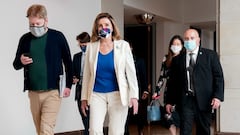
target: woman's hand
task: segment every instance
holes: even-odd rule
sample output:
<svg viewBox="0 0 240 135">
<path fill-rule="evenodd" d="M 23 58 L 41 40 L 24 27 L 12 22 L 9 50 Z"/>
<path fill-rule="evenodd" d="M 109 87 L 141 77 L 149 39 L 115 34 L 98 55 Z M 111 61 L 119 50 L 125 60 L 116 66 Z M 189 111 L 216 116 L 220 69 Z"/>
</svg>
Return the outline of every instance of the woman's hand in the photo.
<svg viewBox="0 0 240 135">
<path fill-rule="evenodd" d="M 174 107 L 170 104 L 167 104 L 166 107 L 166 111 L 169 115 L 172 111 L 172 107 Z"/>
<path fill-rule="evenodd" d="M 87 116 L 86 110 L 90 109 L 88 107 L 88 105 L 87 100 L 82 100 L 81 103 L 81 107 L 82 113 L 83 113 L 86 118 Z"/>
<path fill-rule="evenodd" d="M 152 95 L 152 99 L 155 99 L 153 100 L 158 99 L 160 98 L 160 94 L 159 96 L 156 92 Z"/>
<path fill-rule="evenodd" d="M 69 97 L 71 92 L 70 88 L 65 88 L 63 94 L 63 96 L 64 98 Z"/>
<path fill-rule="evenodd" d="M 138 113 L 138 100 L 135 98 L 131 98 L 130 105 L 130 107 L 133 107 L 133 113 L 134 115 Z"/>
</svg>

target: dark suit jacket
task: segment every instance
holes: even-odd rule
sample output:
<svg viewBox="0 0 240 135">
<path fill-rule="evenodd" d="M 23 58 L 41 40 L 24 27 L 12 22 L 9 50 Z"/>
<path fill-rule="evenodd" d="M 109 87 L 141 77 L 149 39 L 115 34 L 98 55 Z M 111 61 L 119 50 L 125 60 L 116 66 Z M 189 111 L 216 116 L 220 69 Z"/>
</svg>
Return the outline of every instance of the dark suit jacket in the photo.
<svg viewBox="0 0 240 135">
<path fill-rule="evenodd" d="M 147 77 L 146 66 L 144 60 L 144 59 L 136 57 L 135 56 L 134 62 L 135 60 L 135 65 L 137 77 L 139 89 L 139 100 L 141 100 L 142 94 L 143 96 L 144 91 L 148 92 L 148 86 Z"/>
<path fill-rule="evenodd" d="M 73 58 L 73 76 L 76 76 L 79 80 L 80 78 L 80 71 L 82 70 L 81 67 L 81 62 L 82 54 L 84 53 L 80 52 L 76 54 L 75 54 Z M 76 85 L 75 91 L 76 89 L 75 96 L 75 100 L 80 100 L 81 98 L 81 84 L 80 86 L 78 82 Z"/>
<path fill-rule="evenodd" d="M 199 48 L 198 56 L 197 57 L 196 64 L 193 70 L 193 77 L 195 93 L 196 98 L 199 109 L 203 111 L 207 111 L 211 110 L 211 101 L 213 98 L 217 98 L 222 101 L 224 100 L 224 79 L 222 69 L 217 53 L 211 50 L 206 49 L 202 48 Z M 185 96 L 188 89 L 188 84 L 186 64 L 186 53 L 185 53 L 178 56 L 173 59 L 171 68 L 170 69 L 170 75 L 168 87 L 167 100 L 166 102 L 169 104 L 180 104 L 179 108 L 180 107 L 184 106 L 183 101 Z"/>
</svg>

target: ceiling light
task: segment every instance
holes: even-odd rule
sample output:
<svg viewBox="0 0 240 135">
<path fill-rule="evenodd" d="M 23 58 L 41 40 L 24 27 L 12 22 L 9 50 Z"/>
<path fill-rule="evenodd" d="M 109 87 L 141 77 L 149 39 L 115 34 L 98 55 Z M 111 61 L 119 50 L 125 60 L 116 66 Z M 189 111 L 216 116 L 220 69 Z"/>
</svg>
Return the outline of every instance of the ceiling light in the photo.
<svg viewBox="0 0 240 135">
<path fill-rule="evenodd" d="M 141 24 L 148 24 L 152 23 L 153 18 L 154 20 L 154 15 L 149 13 L 146 13 L 137 15 L 136 16 L 137 21 Z"/>
</svg>

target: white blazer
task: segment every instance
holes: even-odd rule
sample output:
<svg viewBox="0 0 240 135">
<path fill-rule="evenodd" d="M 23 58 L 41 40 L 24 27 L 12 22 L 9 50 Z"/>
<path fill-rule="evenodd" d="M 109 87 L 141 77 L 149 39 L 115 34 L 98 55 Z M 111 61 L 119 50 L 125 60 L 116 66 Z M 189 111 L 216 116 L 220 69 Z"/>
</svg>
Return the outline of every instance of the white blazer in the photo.
<svg viewBox="0 0 240 135">
<path fill-rule="evenodd" d="M 134 62 L 133 56 L 130 48 L 129 43 L 123 40 L 116 40 L 118 41 L 114 41 L 114 65 L 117 79 L 118 83 L 119 89 L 122 105 L 129 105 L 129 102 L 131 98 L 139 98 L 139 91 Z M 85 63 L 83 77 L 82 89 L 81 100 L 87 100 L 89 105 L 90 103 L 91 105 L 91 97 L 93 90 L 95 81 L 97 65 L 100 43 L 98 40 L 97 42 L 91 43 L 88 44 L 86 52 Z"/>
</svg>

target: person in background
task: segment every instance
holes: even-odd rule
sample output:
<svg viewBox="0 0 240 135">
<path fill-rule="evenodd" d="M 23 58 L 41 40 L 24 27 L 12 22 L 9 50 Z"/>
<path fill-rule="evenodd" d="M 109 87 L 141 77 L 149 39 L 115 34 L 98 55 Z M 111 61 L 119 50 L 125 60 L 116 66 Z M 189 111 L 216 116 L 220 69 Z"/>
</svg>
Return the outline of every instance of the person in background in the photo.
<svg viewBox="0 0 240 135">
<path fill-rule="evenodd" d="M 76 86 L 75 91 L 76 89 L 75 95 L 75 99 L 77 102 L 78 107 L 82 120 L 84 127 L 84 135 L 89 135 L 89 130 L 88 132 L 89 126 L 89 110 L 87 111 L 86 112 L 87 115 L 85 117 L 81 110 L 81 96 L 82 82 L 83 74 L 84 60 L 85 58 L 87 45 L 90 41 L 90 36 L 87 32 L 83 32 L 77 36 L 76 39 L 81 49 L 81 52 L 74 54 L 73 61 L 73 84 L 77 85 Z"/>
<path fill-rule="evenodd" d="M 166 95 L 167 91 L 167 85 L 169 77 L 169 71 L 172 61 L 173 57 L 185 52 L 185 48 L 183 46 L 184 42 L 181 36 L 179 35 L 174 35 L 171 39 L 169 43 L 168 49 L 168 53 L 164 58 L 161 67 L 160 75 L 157 83 L 156 90 L 153 95 L 153 99 L 157 99 L 160 98 L 160 90 L 164 90 L 163 95 L 163 102 L 165 106 Z M 164 117 L 163 122 L 162 120 L 164 126 L 170 130 L 171 135 L 176 135 L 177 133 L 177 128 L 179 128 L 180 124 L 180 120 L 177 107 L 175 105 L 169 113 L 166 113 L 166 111 L 164 111 Z M 164 108 L 163 110 L 165 110 Z"/>
<path fill-rule="evenodd" d="M 21 37 L 18 46 L 15 58 L 13 64 L 14 68 L 17 70 L 24 68 L 24 91 L 28 90 L 28 94 L 30 101 L 30 107 L 37 134 L 40 135 L 54 135 L 54 129 L 56 122 L 57 115 L 59 111 L 61 102 L 59 87 L 60 76 L 66 71 L 66 87 L 63 91 L 63 97 L 69 97 L 72 84 L 72 61 L 69 47 L 67 41 L 65 37 L 61 32 L 47 27 L 48 23 L 47 12 L 46 8 L 43 5 L 35 4 L 28 8 L 27 13 L 27 17 L 29 21 L 29 26 L 30 32 L 28 32 Z M 65 71 L 63 69 L 62 62 L 64 63 Z"/>
<path fill-rule="evenodd" d="M 108 127 L 108 135 L 124 135 L 124 128 L 128 113 L 128 106 L 133 106 L 133 114 L 137 114 L 138 110 L 138 86 L 133 56 L 128 42 L 121 40 L 120 33 L 118 29 L 115 21 L 112 16 L 108 13 L 99 13 L 94 22 L 92 31 L 91 42 L 88 46 L 86 54 L 83 78 L 82 89 L 82 93 L 81 97 L 82 103 L 81 108 L 86 117 L 86 110 L 88 110 L 88 104 L 90 107 L 90 127 L 89 129 L 90 135 L 103 135 L 103 125 L 106 113 L 108 113 L 109 120 Z"/>
<path fill-rule="evenodd" d="M 127 119 L 125 127 L 125 131 L 124 135 L 129 135 L 129 127 L 128 129 L 129 123 L 129 119 L 133 118 L 136 119 L 136 123 L 139 135 L 143 135 L 144 133 L 144 127 L 147 123 L 147 116 L 148 94 L 149 96 L 148 87 L 147 77 L 146 66 L 144 61 L 145 60 L 141 58 L 136 56 L 134 52 L 133 46 L 130 44 L 131 49 L 132 49 L 134 60 L 136 71 L 138 83 L 139 91 L 139 105 L 138 114 L 136 115 L 131 115 L 131 113 L 132 109 L 129 109 L 128 119 Z"/>
<path fill-rule="evenodd" d="M 180 134 L 183 135 L 192 135 L 192 131 L 193 121 L 196 125 L 196 135 L 210 135 L 210 128 L 212 117 L 212 110 L 219 108 L 220 104 L 224 99 L 224 79 L 222 69 L 217 53 L 211 50 L 200 47 L 200 38 L 197 30 L 193 29 L 187 29 L 184 34 L 184 46 L 187 51 L 173 58 L 172 63 L 168 86 L 168 91 L 166 97 L 166 110 L 169 114 L 173 105 L 176 105 L 179 109 L 181 121 Z"/>
</svg>

